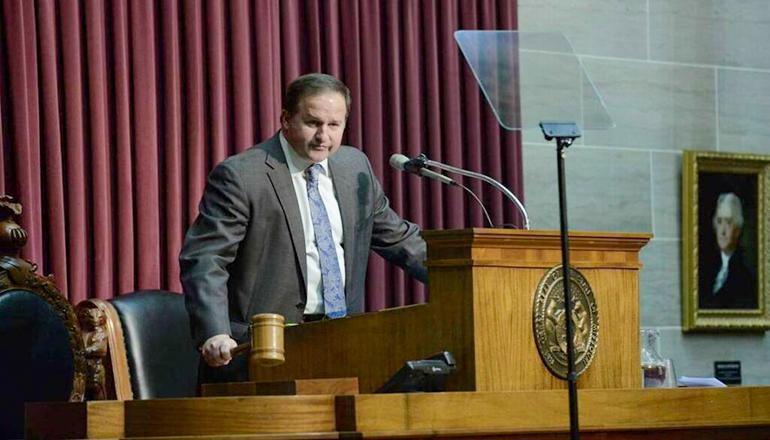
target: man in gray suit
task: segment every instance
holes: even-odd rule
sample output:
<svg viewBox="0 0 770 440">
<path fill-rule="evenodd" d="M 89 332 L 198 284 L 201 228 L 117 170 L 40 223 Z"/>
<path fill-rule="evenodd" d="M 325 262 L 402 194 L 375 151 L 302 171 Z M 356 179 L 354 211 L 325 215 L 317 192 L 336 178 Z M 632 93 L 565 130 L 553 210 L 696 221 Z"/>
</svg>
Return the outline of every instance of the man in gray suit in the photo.
<svg viewBox="0 0 770 440">
<path fill-rule="evenodd" d="M 200 348 L 203 360 L 201 375 L 204 382 L 248 380 L 247 356 L 239 356 L 233 363 L 230 351 L 240 342 L 247 340 L 249 317 L 258 313 L 279 313 L 291 324 L 364 312 L 364 289 L 368 254 L 371 249 L 425 283 L 428 279 L 424 263 L 426 248 L 417 226 L 400 218 L 390 207 L 365 155 L 358 149 L 340 144 L 352 102 L 348 88 L 334 77 L 322 74 L 309 74 L 298 78 L 288 86 L 281 115 L 281 130 L 270 139 L 220 163 L 210 173 L 197 218 L 188 230 L 180 256 L 181 276 L 194 339 Z"/>
</svg>

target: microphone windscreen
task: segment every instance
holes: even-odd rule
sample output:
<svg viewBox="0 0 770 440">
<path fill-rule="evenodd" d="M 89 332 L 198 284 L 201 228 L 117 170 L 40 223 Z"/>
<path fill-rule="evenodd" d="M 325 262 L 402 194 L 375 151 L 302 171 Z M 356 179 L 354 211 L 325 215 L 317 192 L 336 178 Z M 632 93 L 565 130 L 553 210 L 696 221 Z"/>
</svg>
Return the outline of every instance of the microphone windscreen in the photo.
<svg viewBox="0 0 770 440">
<path fill-rule="evenodd" d="M 389 162 L 391 166 L 402 171 L 406 171 L 405 165 L 410 159 L 405 155 L 398 153 L 394 153 L 396 154 L 391 155 Z"/>
</svg>

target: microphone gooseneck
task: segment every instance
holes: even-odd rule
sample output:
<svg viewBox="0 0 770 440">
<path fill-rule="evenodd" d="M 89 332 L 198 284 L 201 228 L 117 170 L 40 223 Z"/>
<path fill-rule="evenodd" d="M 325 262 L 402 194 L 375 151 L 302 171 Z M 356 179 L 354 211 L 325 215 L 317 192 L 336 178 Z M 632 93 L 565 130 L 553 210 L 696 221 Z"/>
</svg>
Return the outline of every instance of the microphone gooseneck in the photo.
<svg viewBox="0 0 770 440">
<path fill-rule="evenodd" d="M 479 179 L 490 184 L 503 193 L 517 208 L 522 215 L 524 220 L 524 229 L 530 230 L 530 221 L 526 210 L 524 206 L 516 196 L 506 187 L 496 180 L 486 175 L 459 168 L 428 159 L 424 154 L 420 154 L 417 158 L 413 159 L 411 163 L 418 163 L 422 166 L 430 166 L 468 177 Z M 404 156 L 408 161 L 410 160 Z"/>
<path fill-rule="evenodd" d="M 457 185 L 457 183 L 452 179 L 439 173 L 427 169 L 418 162 L 411 160 L 405 155 L 396 153 L 396 154 L 391 155 L 389 162 L 393 168 L 420 176 L 435 180 L 448 185 Z"/>
<path fill-rule="evenodd" d="M 494 228 L 495 227 L 492 221 L 491 217 L 488 212 L 480 198 L 468 187 L 462 184 L 456 184 L 462 188 L 471 195 L 481 208 L 490 228 Z"/>
</svg>

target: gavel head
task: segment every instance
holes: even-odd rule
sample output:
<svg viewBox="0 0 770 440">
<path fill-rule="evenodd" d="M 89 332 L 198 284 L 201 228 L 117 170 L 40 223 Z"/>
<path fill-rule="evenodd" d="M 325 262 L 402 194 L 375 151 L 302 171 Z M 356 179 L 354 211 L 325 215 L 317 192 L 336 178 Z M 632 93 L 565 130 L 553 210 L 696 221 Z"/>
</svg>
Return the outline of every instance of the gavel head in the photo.
<svg viewBox="0 0 770 440">
<path fill-rule="evenodd" d="M 255 362 L 261 366 L 271 367 L 283 364 L 285 360 L 284 343 L 284 332 L 285 320 L 282 315 L 271 313 L 254 314 L 251 318 L 251 363 Z"/>
</svg>

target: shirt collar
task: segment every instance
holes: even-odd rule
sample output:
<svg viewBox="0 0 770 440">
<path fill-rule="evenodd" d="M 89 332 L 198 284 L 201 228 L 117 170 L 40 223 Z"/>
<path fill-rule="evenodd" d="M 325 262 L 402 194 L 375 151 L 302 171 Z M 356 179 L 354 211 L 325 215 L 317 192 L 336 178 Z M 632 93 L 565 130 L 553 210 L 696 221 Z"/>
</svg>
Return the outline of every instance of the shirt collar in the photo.
<svg viewBox="0 0 770 440">
<path fill-rule="evenodd" d="M 732 255 L 733 254 L 728 255 L 723 252 L 720 252 L 722 264 L 723 266 L 727 266 Z"/>
<path fill-rule="evenodd" d="M 280 144 L 286 159 L 290 174 L 304 173 L 307 168 L 311 166 L 313 162 L 298 155 L 294 149 L 289 144 L 282 131 L 279 131 L 279 138 Z M 325 175 L 330 176 L 328 165 L 328 159 L 324 159 L 320 164 Z"/>
</svg>

